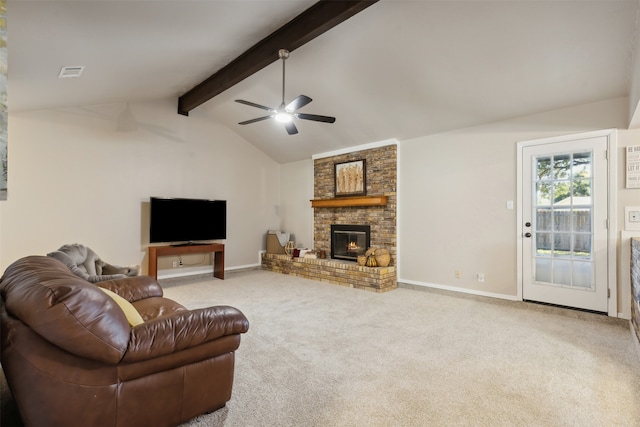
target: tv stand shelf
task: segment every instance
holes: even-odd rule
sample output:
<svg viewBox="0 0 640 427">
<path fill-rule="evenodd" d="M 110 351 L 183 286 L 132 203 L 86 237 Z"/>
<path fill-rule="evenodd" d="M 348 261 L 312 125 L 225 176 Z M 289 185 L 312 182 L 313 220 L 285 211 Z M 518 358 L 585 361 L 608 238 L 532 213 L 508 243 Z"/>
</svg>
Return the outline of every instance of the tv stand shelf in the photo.
<svg viewBox="0 0 640 427">
<path fill-rule="evenodd" d="M 210 252 L 214 253 L 213 276 L 220 279 L 224 280 L 224 244 L 216 243 L 210 244 L 199 244 L 176 246 L 149 246 L 148 271 L 148 275 L 157 279 L 157 258 L 160 256 L 181 255 L 195 253 L 205 253 Z"/>
</svg>

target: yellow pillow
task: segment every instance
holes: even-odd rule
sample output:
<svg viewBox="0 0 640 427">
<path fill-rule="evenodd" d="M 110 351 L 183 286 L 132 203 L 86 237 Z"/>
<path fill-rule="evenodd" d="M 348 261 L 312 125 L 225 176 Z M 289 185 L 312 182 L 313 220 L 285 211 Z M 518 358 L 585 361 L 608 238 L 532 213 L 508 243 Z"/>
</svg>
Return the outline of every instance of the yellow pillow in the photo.
<svg viewBox="0 0 640 427">
<path fill-rule="evenodd" d="M 107 289 L 99 287 L 100 289 L 113 299 L 116 304 L 121 308 L 125 315 L 131 327 L 139 324 L 144 323 L 144 320 L 131 303 L 117 294 Z"/>
</svg>

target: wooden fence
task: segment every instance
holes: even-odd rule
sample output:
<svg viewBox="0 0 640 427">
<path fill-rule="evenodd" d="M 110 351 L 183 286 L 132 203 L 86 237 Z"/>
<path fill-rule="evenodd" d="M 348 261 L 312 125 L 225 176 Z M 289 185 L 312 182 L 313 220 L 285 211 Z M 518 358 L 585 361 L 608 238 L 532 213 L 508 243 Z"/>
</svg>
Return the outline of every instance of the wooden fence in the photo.
<svg viewBox="0 0 640 427">
<path fill-rule="evenodd" d="M 576 236 L 573 243 L 573 252 L 591 253 L 591 210 L 587 209 L 576 210 L 564 209 L 561 210 L 539 209 L 536 218 L 537 224 L 536 228 L 537 232 L 537 250 L 551 250 L 565 252 L 570 252 L 572 247 L 572 236 Z"/>
</svg>

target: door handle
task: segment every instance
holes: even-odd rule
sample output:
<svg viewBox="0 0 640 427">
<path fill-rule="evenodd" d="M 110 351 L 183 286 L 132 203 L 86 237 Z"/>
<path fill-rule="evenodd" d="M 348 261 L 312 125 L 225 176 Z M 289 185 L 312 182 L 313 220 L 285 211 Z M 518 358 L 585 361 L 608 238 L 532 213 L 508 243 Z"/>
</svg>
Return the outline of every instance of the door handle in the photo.
<svg viewBox="0 0 640 427">
<path fill-rule="evenodd" d="M 527 238 L 529 238 L 533 235 L 529 232 L 528 232 L 523 235 Z"/>
</svg>

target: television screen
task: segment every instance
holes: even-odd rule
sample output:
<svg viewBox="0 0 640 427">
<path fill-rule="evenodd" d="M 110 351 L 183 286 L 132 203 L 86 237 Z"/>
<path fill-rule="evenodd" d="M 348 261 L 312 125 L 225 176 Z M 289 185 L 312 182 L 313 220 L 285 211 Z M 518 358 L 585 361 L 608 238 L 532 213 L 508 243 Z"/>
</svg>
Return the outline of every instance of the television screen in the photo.
<svg viewBox="0 0 640 427">
<path fill-rule="evenodd" d="M 163 243 L 186 242 L 226 239 L 226 200 L 189 199 L 183 198 L 170 198 L 150 197 L 150 243 Z"/>
</svg>

